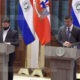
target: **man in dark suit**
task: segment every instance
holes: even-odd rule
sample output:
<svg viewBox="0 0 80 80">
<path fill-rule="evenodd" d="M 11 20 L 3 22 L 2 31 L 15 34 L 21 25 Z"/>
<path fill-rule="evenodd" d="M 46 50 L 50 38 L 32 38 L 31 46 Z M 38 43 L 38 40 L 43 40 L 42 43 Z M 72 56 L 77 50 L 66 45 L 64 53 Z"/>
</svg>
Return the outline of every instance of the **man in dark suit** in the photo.
<svg viewBox="0 0 80 80">
<path fill-rule="evenodd" d="M 0 31 L 0 43 L 6 43 L 14 46 L 18 46 L 19 42 L 18 35 L 17 31 L 11 29 L 10 23 L 10 19 L 6 16 L 5 15 L 2 19 L 2 29 Z M 13 64 L 15 53 L 15 52 L 11 53 L 10 52 L 9 57 L 8 70 L 8 80 L 13 80 Z"/>
<path fill-rule="evenodd" d="M 72 47 L 75 48 L 73 47 L 79 48 L 80 46 L 80 29 L 74 25 L 72 23 L 72 17 L 70 16 L 66 16 L 65 19 L 65 25 L 61 27 L 60 28 L 58 35 L 58 40 L 61 45 L 65 47 L 70 47 L 68 48 Z M 73 80 L 76 80 L 76 61 L 74 61 L 74 65 L 75 63 L 74 68 Z"/>
<path fill-rule="evenodd" d="M 72 24 L 72 20 L 71 16 L 66 16 L 65 19 L 65 25 L 61 27 L 60 28 L 58 36 L 58 40 L 61 45 L 67 47 L 72 47 L 73 45 L 73 47 L 77 45 L 77 47 L 80 43 L 80 29 L 74 25 Z"/>
</svg>

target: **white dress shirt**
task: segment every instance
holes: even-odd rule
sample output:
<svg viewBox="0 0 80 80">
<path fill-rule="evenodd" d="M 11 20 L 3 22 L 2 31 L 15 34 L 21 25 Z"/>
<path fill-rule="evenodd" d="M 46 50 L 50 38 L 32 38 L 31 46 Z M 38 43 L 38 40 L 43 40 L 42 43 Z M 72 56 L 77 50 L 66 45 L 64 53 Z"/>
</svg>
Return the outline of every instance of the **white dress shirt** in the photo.
<svg viewBox="0 0 80 80">
<path fill-rule="evenodd" d="M 70 28 L 70 32 L 71 30 L 72 32 L 73 24 L 69 27 Z M 68 26 L 66 30 L 67 31 L 68 31 Z"/>
<path fill-rule="evenodd" d="M 6 37 L 9 29 L 5 30 L 3 32 L 3 42 L 5 42 Z"/>
<path fill-rule="evenodd" d="M 73 28 L 73 24 L 69 27 L 67 27 L 66 28 L 66 35 L 68 31 L 68 28 L 69 28 L 70 32 L 71 32 Z M 68 35 L 71 36 L 71 33 Z"/>
</svg>

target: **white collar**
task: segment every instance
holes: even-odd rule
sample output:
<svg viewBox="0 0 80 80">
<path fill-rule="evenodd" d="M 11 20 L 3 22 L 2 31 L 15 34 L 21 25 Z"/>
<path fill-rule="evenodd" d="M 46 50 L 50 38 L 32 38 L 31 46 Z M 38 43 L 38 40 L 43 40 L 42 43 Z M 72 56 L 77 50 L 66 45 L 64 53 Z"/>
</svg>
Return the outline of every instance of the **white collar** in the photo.
<svg viewBox="0 0 80 80">
<path fill-rule="evenodd" d="M 71 30 L 72 32 L 73 24 L 69 27 L 70 28 L 70 32 Z M 68 30 L 68 26 L 67 29 Z"/>
</svg>

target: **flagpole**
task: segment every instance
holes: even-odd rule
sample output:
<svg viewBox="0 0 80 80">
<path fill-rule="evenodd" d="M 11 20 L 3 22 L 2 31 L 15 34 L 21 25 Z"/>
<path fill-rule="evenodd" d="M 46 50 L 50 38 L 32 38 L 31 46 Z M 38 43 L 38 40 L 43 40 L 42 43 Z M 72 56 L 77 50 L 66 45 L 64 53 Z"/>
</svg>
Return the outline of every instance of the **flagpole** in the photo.
<svg viewBox="0 0 80 80">
<path fill-rule="evenodd" d="M 43 46 L 44 45 L 40 45 L 40 49 L 39 62 L 39 68 L 44 68 L 45 66 L 45 45 Z"/>
<path fill-rule="evenodd" d="M 26 46 L 26 55 L 25 64 L 25 68 L 29 68 L 31 64 L 30 65 L 31 57 L 31 44 L 30 44 Z"/>
<path fill-rule="evenodd" d="M 39 68 L 39 62 L 38 64 L 39 54 L 39 40 L 36 34 L 35 36 L 35 40 L 32 44 L 31 52 L 32 50 L 31 55 L 31 68 Z"/>
</svg>

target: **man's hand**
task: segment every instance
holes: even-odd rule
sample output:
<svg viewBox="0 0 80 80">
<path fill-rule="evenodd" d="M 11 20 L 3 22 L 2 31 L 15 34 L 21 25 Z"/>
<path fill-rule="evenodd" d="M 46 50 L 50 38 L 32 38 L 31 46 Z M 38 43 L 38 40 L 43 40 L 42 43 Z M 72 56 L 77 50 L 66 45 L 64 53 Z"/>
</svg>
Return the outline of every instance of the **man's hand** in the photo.
<svg viewBox="0 0 80 80">
<path fill-rule="evenodd" d="M 71 47 L 72 45 L 70 42 L 66 41 L 63 43 L 63 46 L 67 47 Z"/>
</svg>

